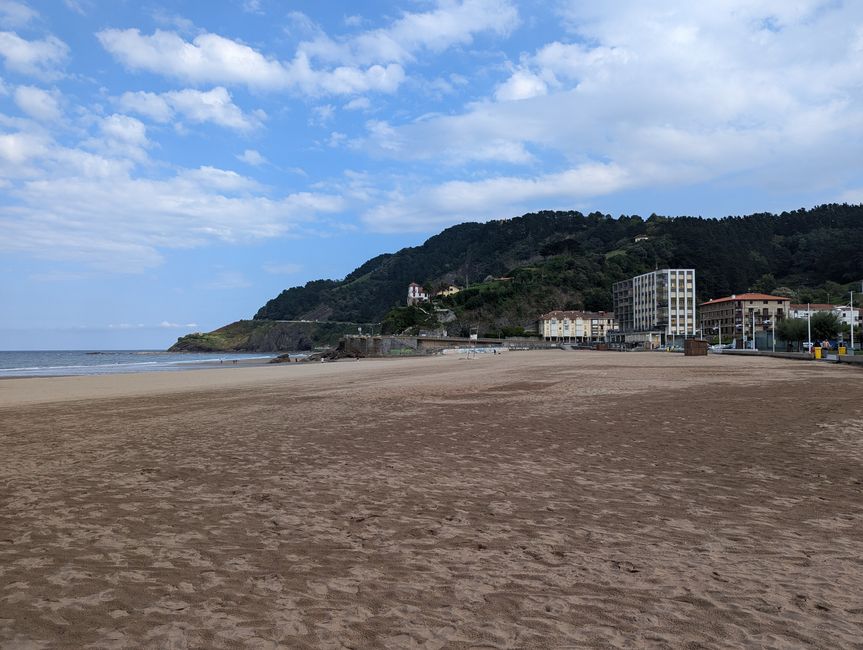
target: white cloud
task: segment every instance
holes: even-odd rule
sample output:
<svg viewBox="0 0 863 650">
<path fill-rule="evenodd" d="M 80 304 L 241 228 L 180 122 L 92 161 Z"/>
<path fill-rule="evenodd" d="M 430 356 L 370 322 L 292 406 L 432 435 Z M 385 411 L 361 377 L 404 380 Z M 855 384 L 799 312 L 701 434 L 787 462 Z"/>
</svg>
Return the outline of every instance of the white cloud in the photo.
<svg viewBox="0 0 863 650">
<path fill-rule="evenodd" d="M 217 87 L 207 92 L 188 89 L 166 93 L 164 96 L 173 107 L 191 121 L 200 123 L 207 122 L 212 122 L 219 125 L 240 130 L 248 130 L 256 127 L 259 123 L 258 118 L 263 114 L 259 113 L 253 117 L 246 115 L 233 102 L 230 94 L 224 87 Z"/>
<path fill-rule="evenodd" d="M 66 5 L 68 9 L 80 15 L 86 15 L 87 11 L 86 9 L 91 9 L 91 0 L 64 0 L 64 4 Z"/>
<path fill-rule="evenodd" d="M 330 133 L 330 134 L 327 140 L 327 145 L 334 148 L 342 145 L 347 139 L 347 135 L 340 132 L 334 131 Z"/>
<path fill-rule="evenodd" d="M 228 170 L 205 166 L 195 169 L 179 169 L 175 174 L 156 174 L 148 164 L 149 175 L 136 172 L 137 162 L 145 161 L 148 141 L 144 124 L 126 115 L 110 115 L 96 124 L 96 130 L 77 147 L 63 146 L 46 136 L 20 132 L 0 135 L 0 171 L 7 180 L 4 203 L 0 208 L 0 250 L 21 252 L 41 259 L 78 262 L 90 267 L 118 272 L 138 272 L 161 263 L 163 249 L 198 247 L 214 241 L 237 243 L 288 235 L 306 228 L 319 215 L 341 211 L 345 206 L 339 195 L 301 192 L 276 197 L 252 179 Z"/>
<path fill-rule="evenodd" d="M 541 121 L 546 115 L 522 111 L 523 124 L 514 124 L 514 117 L 490 115 L 492 107 L 486 107 L 484 111 L 475 106 L 475 111 L 464 116 L 452 117 L 434 117 L 401 127 L 395 127 L 383 121 L 371 120 L 367 123 L 368 137 L 352 142 L 355 148 L 398 159 L 422 160 L 450 165 L 461 165 L 474 162 L 488 162 L 514 164 L 525 164 L 537 161 L 526 145 L 531 142 L 531 134 L 536 129 L 534 122 Z"/>
<path fill-rule="evenodd" d="M 330 104 L 323 105 L 314 107 L 312 112 L 314 116 L 310 121 L 311 124 L 325 125 L 335 117 L 335 107 Z"/>
<path fill-rule="evenodd" d="M 199 187 L 226 193 L 232 193 L 254 191 L 258 191 L 262 189 L 258 183 L 252 179 L 241 175 L 231 170 L 224 170 L 208 166 L 204 166 L 197 169 L 184 170 L 176 177 L 181 181 L 188 182 L 192 191 Z"/>
<path fill-rule="evenodd" d="M 151 36 L 143 35 L 136 29 L 108 29 L 97 33 L 97 37 L 105 49 L 117 58 L 130 69 L 161 73 L 197 83 L 217 82 L 242 84 L 258 88 L 284 88 L 289 82 L 288 70 L 278 61 L 264 56 L 249 46 L 215 34 L 205 33 L 188 42 L 175 33 L 157 30 Z"/>
<path fill-rule="evenodd" d="M 498 101 L 509 101 L 525 99 L 547 94 L 547 86 L 545 82 L 535 74 L 522 70 L 518 70 L 509 79 L 498 87 L 494 95 Z"/>
<path fill-rule="evenodd" d="M 146 143 L 146 128 L 139 120 L 123 115 L 114 114 L 104 119 L 101 124 L 102 133 L 110 139 L 131 144 L 142 145 Z"/>
<path fill-rule="evenodd" d="M 590 163 L 562 172 L 529 177 L 498 176 L 478 181 L 452 181 L 391 192 L 385 201 L 367 211 L 362 220 L 373 230 L 385 232 L 424 231 L 450 225 L 462 221 L 510 217 L 524 212 L 537 202 L 548 209 L 568 207 L 575 199 L 605 195 L 629 188 L 634 180 L 628 171 L 615 164 Z"/>
<path fill-rule="evenodd" d="M 152 17 L 158 24 L 177 28 L 180 32 L 187 33 L 194 33 L 196 30 L 194 22 L 180 15 L 171 13 L 163 8 L 154 8 L 151 13 Z"/>
<path fill-rule="evenodd" d="M 49 79 L 58 77 L 57 67 L 64 62 L 68 54 L 68 46 L 62 41 L 52 35 L 44 39 L 29 41 L 20 37 L 15 32 L 1 31 L 0 36 L 0 54 L 5 58 L 5 65 L 8 70 L 19 73 Z"/>
<path fill-rule="evenodd" d="M 375 121 L 367 123 L 368 136 L 354 145 L 359 149 L 398 160 L 428 161 L 435 181 L 401 180 L 386 202 L 366 212 L 365 221 L 374 228 L 418 227 L 425 221 L 428 229 L 483 215 L 475 200 L 488 201 L 488 216 L 515 214 L 515 206 L 533 209 L 603 196 L 619 189 L 691 187 L 698 183 L 733 182 L 770 191 L 782 186 L 798 192 L 835 190 L 838 198 L 847 179 L 863 175 L 863 109 L 862 4 L 815 1 L 751 3 L 733 0 L 720 8 L 668 0 L 662 7 L 631 0 L 612 3 L 566 2 L 566 17 L 576 35 L 572 42 L 553 41 L 523 55 L 497 87 L 493 99 L 472 103 L 460 114 L 427 116 L 402 125 Z M 570 172 L 544 174 L 533 167 L 551 159 L 557 168 L 615 170 L 611 181 L 559 185 L 555 180 L 572 180 Z M 528 166 L 521 174 L 479 169 L 477 163 Z M 454 171 L 439 167 L 441 162 L 471 166 L 460 170 L 470 182 L 445 180 Z M 557 186 L 561 193 L 544 191 Z"/>
<path fill-rule="evenodd" d="M 248 149 L 235 157 L 244 163 L 254 166 L 259 166 L 268 162 L 266 158 L 256 150 Z"/>
<path fill-rule="evenodd" d="M 518 13 L 510 0 L 441 0 L 433 11 L 406 13 L 385 28 L 367 31 L 339 40 L 331 39 L 301 12 L 291 12 L 288 16 L 295 28 L 312 38 L 301 42 L 290 61 L 266 55 L 243 43 L 212 33 L 202 33 L 189 42 L 174 32 L 158 30 L 148 36 L 135 29 L 107 29 L 96 34 L 103 47 L 129 69 L 149 71 L 193 83 L 236 84 L 262 90 L 291 90 L 312 96 L 333 95 L 357 95 L 369 92 L 394 93 L 406 79 L 403 63 L 414 61 L 417 54 L 424 51 L 436 53 L 453 46 L 470 44 L 477 33 L 507 34 L 517 25 Z"/>
<path fill-rule="evenodd" d="M 510 0 L 446 0 L 437 3 L 436 9 L 427 12 L 407 13 L 387 27 L 368 31 L 340 42 L 334 41 L 324 36 L 310 43 L 302 44 L 303 51 L 322 60 L 345 61 L 361 64 L 389 62 L 402 63 L 413 61 L 420 51 L 441 52 L 453 46 L 470 44 L 478 33 L 488 32 L 505 35 L 511 32 L 518 23 L 518 12 Z"/>
<path fill-rule="evenodd" d="M 346 110 L 368 110 L 371 106 L 370 100 L 366 97 L 357 97 L 347 103 L 342 107 Z"/>
<path fill-rule="evenodd" d="M 100 138 L 92 138 L 86 142 L 86 146 L 94 149 L 105 155 L 139 161 L 145 160 L 147 156 L 146 151 L 150 144 L 146 134 L 146 128 L 144 124 L 136 119 L 125 115 L 113 114 L 102 119 L 100 126 Z"/>
<path fill-rule="evenodd" d="M 36 12 L 27 5 L 11 0 L 0 0 L 0 24 L 6 27 L 17 28 L 25 25 L 38 16 Z"/>
<path fill-rule="evenodd" d="M 197 323 L 192 323 L 180 324 L 164 320 L 159 323 L 158 327 L 168 329 L 187 329 L 199 327 Z"/>
<path fill-rule="evenodd" d="M 137 92 L 127 92 L 117 99 L 116 103 L 119 108 L 127 112 L 133 112 L 147 117 L 157 122 L 163 123 L 170 121 L 174 114 L 173 109 L 163 95 L 149 92 L 139 91 Z"/>
<path fill-rule="evenodd" d="M 244 0 L 242 7 L 245 12 L 263 15 L 263 10 L 261 4 L 261 0 Z"/>
<path fill-rule="evenodd" d="M 22 166 L 35 159 L 42 157 L 49 149 L 49 142 L 46 137 L 30 133 L 18 132 L 19 133 L 0 134 L 0 169 L 4 176 L 10 176 L 13 168 L 20 170 Z"/>
<path fill-rule="evenodd" d="M 257 111 L 252 114 L 246 114 L 233 102 L 230 93 L 223 87 L 216 87 L 207 92 L 191 89 L 187 89 L 159 94 L 147 92 L 126 92 L 116 100 L 117 105 L 124 110 L 140 114 L 160 123 L 170 122 L 177 113 L 193 123 L 212 123 L 225 127 L 243 131 L 253 129 L 260 126 L 261 121 L 266 115 L 261 111 Z"/>
<path fill-rule="evenodd" d="M 4 233 L 0 249 L 24 252 L 39 258 L 83 263 L 93 267 L 119 272 L 138 272 L 161 263 L 161 249 L 201 247 L 213 241 L 236 243 L 282 236 L 298 230 L 317 214 L 341 210 L 344 204 L 338 197 L 307 193 L 296 193 L 280 198 L 269 198 L 263 194 L 214 186 L 214 173 L 186 174 L 160 179 L 138 177 L 120 171 L 107 178 L 93 178 L 82 176 L 32 180 L 20 184 L 7 195 L 7 205 L 0 209 L 0 228 Z"/>
<path fill-rule="evenodd" d="M 56 91 L 52 93 L 33 86 L 20 86 L 15 89 L 14 99 L 19 108 L 28 115 L 37 120 L 45 122 L 52 122 L 59 121 L 62 117 L 62 111 L 59 104 Z"/>
<path fill-rule="evenodd" d="M 142 35 L 137 29 L 118 30 L 108 29 L 97 34 L 102 45 L 128 68 L 159 73 L 194 83 L 213 83 L 238 84 L 258 89 L 273 90 L 296 89 L 311 95 L 357 93 L 370 91 L 393 92 L 404 79 L 402 67 L 394 64 L 385 66 L 375 65 L 365 68 L 342 66 L 329 70 L 314 70 L 306 54 L 300 53 L 291 61 L 286 63 L 267 57 L 246 45 L 214 34 L 201 34 L 189 43 L 174 33 L 158 30 L 151 36 Z"/>
</svg>

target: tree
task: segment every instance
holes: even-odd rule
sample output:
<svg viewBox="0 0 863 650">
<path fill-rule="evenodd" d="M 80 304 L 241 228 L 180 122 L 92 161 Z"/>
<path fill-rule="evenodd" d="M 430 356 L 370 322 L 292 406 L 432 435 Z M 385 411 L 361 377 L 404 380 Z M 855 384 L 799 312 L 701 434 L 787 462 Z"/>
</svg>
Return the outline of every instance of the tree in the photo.
<svg viewBox="0 0 863 650">
<path fill-rule="evenodd" d="M 773 295 L 784 297 L 788 297 L 793 302 L 797 302 L 797 292 L 789 287 L 785 286 L 781 286 L 779 287 L 775 287 L 772 291 Z"/>
<path fill-rule="evenodd" d="M 840 321 L 837 315 L 830 312 L 819 312 L 811 316 L 811 325 L 813 340 L 819 341 L 835 339 L 840 329 Z"/>
<path fill-rule="evenodd" d="M 807 321 L 803 319 L 786 318 L 782 320 L 777 324 L 776 331 L 780 338 L 787 342 L 794 342 L 799 350 L 800 342 L 806 340 L 807 334 Z"/>
<path fill-rule="evenodd" d="M 751 288 L 753 291 L 765 293 L 769 293 L 773 292 L 776 286 L 776 279 L 772 273 L 765 273 Z"/>
</svg>

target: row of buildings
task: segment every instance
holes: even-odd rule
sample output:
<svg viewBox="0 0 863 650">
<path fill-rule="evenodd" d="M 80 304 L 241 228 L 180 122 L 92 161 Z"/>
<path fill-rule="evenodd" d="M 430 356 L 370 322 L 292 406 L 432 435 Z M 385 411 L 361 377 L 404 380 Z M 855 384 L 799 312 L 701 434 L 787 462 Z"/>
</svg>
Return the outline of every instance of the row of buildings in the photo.
<svg viewBox="0 0 863 650">
<path fill-rule="evenodd" d="M 542 315 L 537 324 L 537 332 L 544 340 L 578 343 L 612 342 L 641 347 L 654 348 L 666 346 L 678 339 L 717 335 L 724 341 L 738 340 L 751 341 L 758 332 L 770 331 L 783 318 L 804 318 L 818 312 L 832 312 L 844 323 L 859 328 L 863 323 L 863 310 L 843 305 L 817 304 L 806 305 L 792 304 L 789 298 L 762 293 L 741 293 L 696 304 L 696 275 L 694 269 L 660 269 L 613 284 L 613 312 L 570 311 L 556 310 Z M 408 304 L 427 301 L 430 295 L 419 285 L 412 283 L 408 291 Z M 458 287 L 451 287 L 434 295 L 448 295 L 458 291 Z"/>
<path fill-rule="evenodd" d="M 602 312 L 554 311 L 539 317 L 538 332 L 547 340 L 580 343 L 608 341 L 634 346 L 653 348 L 665 346 L 679 339 L 715 335 L 726 341 L 737 339 L 748 342 L 759 332 L 769 331 L 784 318 L 804 318 L 818 312 L 833 312 L 841 321 L 856 328 L 863 325 L 863 310 L 842 305 L 816 304 L 806 305 L 792 304 L 789 298 L 761 293 L 745 293 L 696 303 L 696 279 L 694 269 L 661 269 L 613 284 L 613 313 Z"/>
</svg>

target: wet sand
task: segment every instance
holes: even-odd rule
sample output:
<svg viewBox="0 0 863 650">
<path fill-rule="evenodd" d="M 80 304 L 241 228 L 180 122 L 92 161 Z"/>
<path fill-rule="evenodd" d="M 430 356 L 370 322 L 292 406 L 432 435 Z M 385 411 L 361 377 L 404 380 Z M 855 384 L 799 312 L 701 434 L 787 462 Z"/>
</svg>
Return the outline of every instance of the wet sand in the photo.
<svg viewBox="0 0 863 650">
<path fill-rule="evenodd" d="M 314 364 L 118 376 L 6 380 L 0 388 L 0 648 L 205 648 L 774 647 L 859 648 L 863 631 L 863 372 L 856 368 L 774 359 L 712 356 L 700 359 L 660 353 L 523 352 L 465 360 L 451 357 Z"/>
</svg>

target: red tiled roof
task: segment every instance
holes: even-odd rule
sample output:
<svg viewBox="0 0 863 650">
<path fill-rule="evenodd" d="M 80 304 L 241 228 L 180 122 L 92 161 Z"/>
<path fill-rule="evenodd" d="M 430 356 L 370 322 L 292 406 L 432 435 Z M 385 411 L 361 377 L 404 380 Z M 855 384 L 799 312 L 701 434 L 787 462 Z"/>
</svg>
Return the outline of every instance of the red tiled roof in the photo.
<svg viewBox="0 0 863 650">
<path fill-rule="evenodd" d="M 743 293 L 717 299 L 710 300 L 701 304 L 701 306 L 725 302 L 740 301 L 768 300 L 779 301 L 785 301 L 790 300 L 788 297 L 777 296 L 761 293 Z"/>
</svg>

